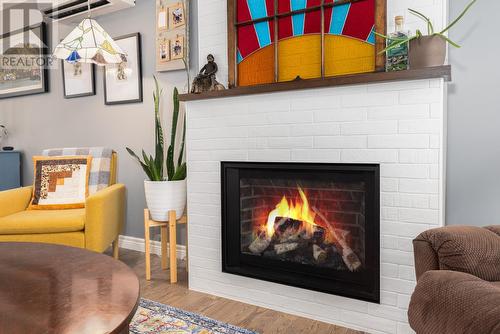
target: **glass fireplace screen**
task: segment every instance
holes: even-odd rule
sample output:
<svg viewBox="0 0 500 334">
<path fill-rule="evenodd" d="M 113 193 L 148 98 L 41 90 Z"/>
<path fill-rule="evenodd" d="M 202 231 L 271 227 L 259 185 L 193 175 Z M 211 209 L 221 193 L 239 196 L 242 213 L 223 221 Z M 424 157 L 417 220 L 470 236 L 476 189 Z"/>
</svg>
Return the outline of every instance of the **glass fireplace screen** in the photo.
<svg viewBox="0 0 500 334">
<path fill-rule="evenodd" d="M 365 213 L 366 187 L 365 182 L 355 181 L 338 182 L 318 180 L 274 178 L 241 178 L 240 183 L 240 213 L 241 235 L 241 252 L 248 254 L 267 258 L 341 270 L 357 271 L 363 268 L 365 260 Z"/>
</svg>

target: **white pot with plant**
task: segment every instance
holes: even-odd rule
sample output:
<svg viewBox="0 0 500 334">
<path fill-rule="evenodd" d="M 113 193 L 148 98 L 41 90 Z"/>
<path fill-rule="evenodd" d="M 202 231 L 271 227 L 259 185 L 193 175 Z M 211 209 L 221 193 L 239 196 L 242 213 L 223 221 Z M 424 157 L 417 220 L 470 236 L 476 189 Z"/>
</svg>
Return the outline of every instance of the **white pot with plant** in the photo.
<svg viewBox="0 0 500 334">
<path fill-rule="evenodd" d="M 435 32 L 435 28 L 429 17 L 416 10 L 408 8 L 408 11 L 412 14 L 426 22 L 427 32 L 425 36 L 418 28 L 414 35 L 397 38 L 381 34 L 376 32 L 377 35 L 389 41 L 388 45 L 382 52 L 386 52 L 390 50 L 398 48 L 409 42 L 409 64 L 410 68 L 414 69 L 444 65 L 446 57 L 446 45 L 448 43 L 457 48 L 461 46 L 449 39 L 445 34 L 462 19 L 477 0 L 472 0 L 465 8 L 456 19 L 443 29 Z"/>
<path fill-rule="evenodd" d="M 152 219 L 156 221 L 168 221 L 168 212 L 175 209 L 177 217 L 181 217 L 184 212 L 186 204 L 186 162 L 183 162 L 186 126 L 184 121 L 183 130 L 182 141 L 177 161 L 175 161 L 175 148 L 177 128 L 179 116 L 179 107 L 178 90 L 174 87 L 173 98 L 173 109 L 171 135 L 171 139 L 165 159 L 164 142 L 164 138 L 160 115 L 160 99 L 161 91 L 156 78 L 154 78 L 155 82 L 154 102 L 155 110 L 155 156 L 148 155 L 142 149 L 142 156 L 143 160 L 128 147 L 126 149 L 140 164 L 149 179 L 144 181 L 146 202 L 151 215 Z"/>
</svg>

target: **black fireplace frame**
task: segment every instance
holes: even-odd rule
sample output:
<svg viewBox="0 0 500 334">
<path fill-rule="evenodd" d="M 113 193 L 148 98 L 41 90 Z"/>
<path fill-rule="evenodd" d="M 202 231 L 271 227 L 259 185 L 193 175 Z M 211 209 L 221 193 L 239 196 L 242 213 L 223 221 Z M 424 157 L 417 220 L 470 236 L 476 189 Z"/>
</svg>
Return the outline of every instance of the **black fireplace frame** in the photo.
<svg viewBox="0 0 500 334">
<path fill-rule="evenodd" d="M 301 163 L 267 162 L 243 162 L 221 161 L 221 168 L 222 265 L 222 272 L 318 291 L 380 304 L 380 164 Z M 291 172 L 317 171 L 323 173 L 351 173 L 355 172 L 370 175 L 367 185 L 366 218 L 365 235 L 366 265 L 364 271 L 355 273 L 345 272 L 335 272 L 335 276 L 331 278 L 332 269 L 313 268 L 298 264 L 292 264 L 241 253 L 241 242 L 240 206 L 239 201 L 240 197 L 239 188 L 240 172 L 245 170 L 253 172 L 257 170 Z M 230 181 L 238 181 L 238 187 L 230 187 Z"/>
</svg>

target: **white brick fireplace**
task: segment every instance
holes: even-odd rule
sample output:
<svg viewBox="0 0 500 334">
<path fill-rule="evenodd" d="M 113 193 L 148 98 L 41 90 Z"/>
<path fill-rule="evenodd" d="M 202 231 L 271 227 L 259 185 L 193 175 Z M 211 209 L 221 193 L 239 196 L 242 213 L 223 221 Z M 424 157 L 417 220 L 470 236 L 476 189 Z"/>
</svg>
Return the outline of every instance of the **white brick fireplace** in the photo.
<svg viewBox="0 0 500 334">
<path fill-rule="evenodd" d="M 189 227 L 189 244 L 190 256 L 189 287 L 193 289 L 311 318 L 377 333 L 404 333 L 409 332 L 406 313 L 410 296 L 415 284 L 411 240 L 419 233 L 427 229 L 443 225 L 444 205 L 444 145 L 445 131 L 444 84 L 441 78 L 385 84 L 366 85 L 187 102 L 188 203 L 190 220 Z M 354 163 L 381 163 L 381 305 L 373 304 L 228 274 L 221 273 L 221 256 L 220 161 L 264 161 Z"/>
<path fill-rule="evenodd" d="M 374 333 L 412 333 L 407 323 L 407 308 L 415 283 L 411 240 L 421 232 L 444 224 L 444 216 L 446 88 L 443 79 L 424 80 L 337 87 L 186 102 L 187 118 L 188 199 L 189 221 L 189 288 L 289 313 Z M 220 161 L 314 162 L 337 163 L 379 163 L 381 167 L 380 239 L 381 243 L 381 305 L 239 276 L 221 273 L 221 202 Z M 226 41 L 225 1 L 212 0 L 199 2 L 199 19 L 200 63 L 209 52 L 215 55 L 221 69 L 218 77 L 223 81 L 227 74 Z M 402 8 L 413 7 L 432 14 L 439 24 L 445 16 L 445 5 L 440 1 L 423 1 L 403 0 L 388 2 L 388 18 L 403 12 Z"/>
</svg>

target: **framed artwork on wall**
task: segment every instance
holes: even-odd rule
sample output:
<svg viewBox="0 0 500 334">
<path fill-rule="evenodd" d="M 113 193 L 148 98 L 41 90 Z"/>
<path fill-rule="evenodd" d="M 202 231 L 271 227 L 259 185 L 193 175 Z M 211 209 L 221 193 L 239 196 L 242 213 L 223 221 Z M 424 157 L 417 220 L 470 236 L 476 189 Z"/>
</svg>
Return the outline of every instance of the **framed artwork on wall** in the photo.
<svg viewBox="0 0 500 334">
<path fill-rule="evenodd" d="M 41 23 L 36 25 L 24 28 L 16 31 L 10 32 L 0 36 L 0 58 L 2 66 L 0 68 L 0 98 L 5 98 L 49 92 L 48 81 L 49 72 L 46 65 L 48 49 L 45 24 Z"/>
<path fill-rule="evenodd" d="M 113 39 L 127 55 L 127 61 L 119 64 L 105 66 L 104 77 L 104 88 L 105 104 L 108 105 L 143 102 L 142 76 L 141 61 L 141 39 L 140 32 L 119 37 Z"/>
<path fill-rule="evenodd" d="M 168 29 L 168 10 L 163 7 L 162 7 L 158 10 L 157 17 L 157 29 L 161 30 L 165 30 Z"/>
<path fill-rule="evenodd" d="M 156 69 L 158 72 L 180 70 L 185 69 L 186 65 L 189 61 L 189 26 L 188 22 L 189 16 L 189 0 L 156 0 L 157 25 L 156 32 Z"/>
<path fill-rule="evenodd" d="M 175 4 L 168 7 L 168 11 L 169 29 L 174 29 L 183 26 L 186 22 L 185 18 L 184 5 L 181 1 L 180 3 Z"/>
<path fill-rule="evenodd" d="M 95 95 L 95 64 L 76 62 L 78 63 L 71 64 L 65 61 L 61 61 L 62 65 L 62 72 L 64 95 L 65 98 L 74 98 Z"/>
<path fill-rule="evenodd" d="M 158 50 L 158 57 L 157 62 L 161 62 L 162 63 L 170 61 L 171 58 L 170 53 L 170 40 L 165 40 L 160 42 Z"/>
<path fill-rule="evenodd" d="M 184 36 L 178 36 L 177 38 L 173 39 L 170 43 L 171 48 L 170 57 L 172 59 L 183 59 L 184 57 L 184 48 L 185 50 L 184 41 Z"/>
<path fill-rule="evenodd" d="M 228 37 L 229 87 L 276 83 L 302 79 L 315 79 L 343 75 L 380 71 L 384 69 L 385 55 L 381 52 L 385 47 L 384 39 L 376 35 L 375 31 L 385 35 L 386 27 L 386 0 L 312 0 L 306 1 L 278 0 L 255 1 L 251 0 L 228 0 Z"/>
</svg>

